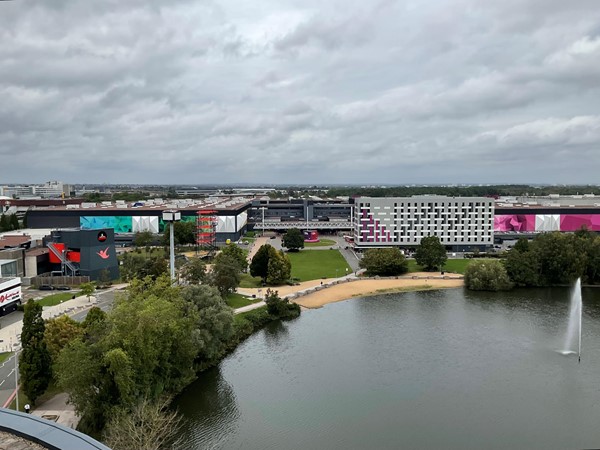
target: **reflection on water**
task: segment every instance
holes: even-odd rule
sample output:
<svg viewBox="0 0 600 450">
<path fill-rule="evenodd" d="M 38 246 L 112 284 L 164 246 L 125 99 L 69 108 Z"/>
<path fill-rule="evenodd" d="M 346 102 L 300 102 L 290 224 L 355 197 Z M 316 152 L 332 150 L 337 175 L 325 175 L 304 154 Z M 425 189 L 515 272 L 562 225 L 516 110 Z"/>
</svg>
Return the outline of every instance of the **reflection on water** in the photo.
<svg viewBox="0 0 600 450">
<path fill-rule="evenodd" d="M 292 449 L 437 448 L 594 448 L 599 443 L 600 391 L 596 386 L 600 365 L 600 290 L 584 289 L 583 356 L 581 364 L 556 352 L 564 339 L 568 319 L 569 289 L 514 290 L 508 293 L 474 293 L 459 289 L 383 295 L 343 302 L 304 312 L 299 321 L 275 323 L 250 338 L 215 370 L 208 371 L 175 402 L 187 419 L 185 432 L 188 448 Z"/>
</svg>

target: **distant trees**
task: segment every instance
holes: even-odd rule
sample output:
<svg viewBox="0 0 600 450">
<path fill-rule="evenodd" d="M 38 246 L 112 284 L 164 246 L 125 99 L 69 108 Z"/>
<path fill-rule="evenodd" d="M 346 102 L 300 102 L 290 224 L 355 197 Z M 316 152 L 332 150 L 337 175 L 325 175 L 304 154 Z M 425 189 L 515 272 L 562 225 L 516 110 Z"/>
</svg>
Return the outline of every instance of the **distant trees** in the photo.
<svg viewBox="0 0 600 450">
<path fill-rule="evenodd" d="M 247 252 L 235 244 L 229 244 L 222 248 L 219 254 L 216 259 L 222 256 L 227 256 L 234 260 L 240 271 L 245 272 L 248 267 Z"/>
<path fill-rule="evenodd" d="M 174 222 L 174 236 L 175 244 L 177 245 L 196 244 L 196 224 L 193 222 L 182 221 L 180 222 Z M 170 243 L 170 224 L 166 224 L 163 235 L 163 245 L 167 247 Z"/>
<path fill-rule="evenodd" d="M 427 271 L 431 271 L 440 270 L 447 261 L 447 254 L 444 246 L 440 242 L 438 236 L 430 236 L 422 238 L 420 243 L 417 247 L 414 255 L 415 261 Z"/>
<path fill-rule="evenodd" d="M 142 254 L 137 254 L 133 252 L 128 252 L 123 255 L 121 270 L 121 276 L 127 281 L 137 278 L 142 278 L 149 276 L 155 279 L 168 271 L 168 265 L 166 259 L 162 256 L 158 255 L 152 256 L 146 256 Z"/>
<path fill-rule="evenodd" d="M 465 270 L 464 279 L 466 287 L 472 290 L 493 291 L 508 290 L 512 288 L 512 284 L 502 263 L 497 260 L 475 260 L 468 265 Z"/>
<path fill-rule="evenodd" d="M 139 247 L 146 247 L 150 246 L 153 242 L 155 238 L 154 234 L 149 231 L 141 231 L 135 233 L 133 241 L 134 246 Z"/>
<path fill-rule="evenodd" d="M 184 281 L 190 284 L 200 284 L 206 282 L 207 278 L 206 264 L 199 258 L 195 257 L 188 260 L 181 270 L 181 276 Z"/>
<path fill-rule="evenodd" d="M 554 232 L 539 235 L 532 241 L 527 243 L 521 240 L 510 250 L 506 259 L 506 270 L 511 280 L 518 286 L 546 286 L 558 284 L 569 284 L 580 277 L 587 283 L 600 283 L 600 237 L 584 232 L 569 234 Z"/>
<path fill-rule="evenodd" d="M 24 311 L 23 326 L 21 336 L 21 340 L 23 347 L 20 357 L 19 364 L 20 378 L 22 385 L 22 389 L 27 397 L 34 405 L 38 397 L 45 392 L 52 378 L 51 363 L 51 358 L 44 339 L 45 329 L 45 323 L 42 317 L 42 306 L 31 299 L 25 304 Z"/>
<path fill-rule="evenodd" d="M 408 272 L 408 264 L 403 254 L 399 249 L 394 247 L 395 248 L 368 249 L 365 253 L 359 264 L 361 268 L 365 269 L 368 275 L 381 276 L 393 276 L 402 274 Z"/>
<path fill-rule="evenodd" d="M 18 230 L 20 226 L 18 218 L 16 214 L 0 214 L 0 232 Z"/>
<path fill-rule="evenodd" d="M 296 228 L 291 228 L 285 233 L 282 239 L 282 243 L 283 247 L 285 247 L 290 251 L 297 251 L 305 247 L 304 237 L 300 230 Z"/>
</svg>

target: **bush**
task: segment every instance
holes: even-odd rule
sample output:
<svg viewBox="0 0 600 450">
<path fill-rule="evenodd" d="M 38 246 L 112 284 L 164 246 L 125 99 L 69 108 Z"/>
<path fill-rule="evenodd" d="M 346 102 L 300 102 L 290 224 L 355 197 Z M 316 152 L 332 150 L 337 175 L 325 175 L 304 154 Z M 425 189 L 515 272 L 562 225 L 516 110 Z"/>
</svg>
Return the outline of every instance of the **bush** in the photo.
<svg viewBox="0 0 600 450">
<path fill-rule="evenodd" d="M 370 249 L 366 251 L 359 264 L 361 268 L 366 269 L 367 275 L 386 276 L 393 276 L 403 274 L 408 272 L 408 264 L 402 252 L 397 248 L 383 248 L 379 249 Z"/>
<path fill-rule="evenodd" d="M 492 291 L 508 290 L 512 288 L 512 284 L 505 268 L 499 261 L 493 260 L 479 260 L 473 262 L 466 267 L 464 278 L 466 287 L 471 290 Z"/>
</svg>

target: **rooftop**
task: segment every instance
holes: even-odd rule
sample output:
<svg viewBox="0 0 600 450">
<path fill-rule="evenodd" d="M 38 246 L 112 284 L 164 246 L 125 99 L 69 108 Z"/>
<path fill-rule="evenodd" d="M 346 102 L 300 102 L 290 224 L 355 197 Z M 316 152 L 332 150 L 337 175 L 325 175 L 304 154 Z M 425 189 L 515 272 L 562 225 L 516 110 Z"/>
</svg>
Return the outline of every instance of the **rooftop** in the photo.
<svg viewBox="0 0 600 450">
<path fill-rule="evenodd" d="M 129 210 L 142 211 L 161 211 L 167 209 L 172 209 L 184 211 L 196 211 L 202 209 L 211 209 L 223 211 L 234 211 L 246 206 L 250 205 L 254 197 L 239 196 L 241 197 L 211 197 L 203 199 L 174 199 L 170 200 L 154 199 L 142 201 L 132 202 L 119 201 L 113 202 L 108 201 L 95 203 L 89 202 L 83 202 L 79 204 L 61 205 L 46 207 L 35 207 L 36 210 L 73 210 L 104 211 L 108 210 L 121 211 Z"/>
</svg>

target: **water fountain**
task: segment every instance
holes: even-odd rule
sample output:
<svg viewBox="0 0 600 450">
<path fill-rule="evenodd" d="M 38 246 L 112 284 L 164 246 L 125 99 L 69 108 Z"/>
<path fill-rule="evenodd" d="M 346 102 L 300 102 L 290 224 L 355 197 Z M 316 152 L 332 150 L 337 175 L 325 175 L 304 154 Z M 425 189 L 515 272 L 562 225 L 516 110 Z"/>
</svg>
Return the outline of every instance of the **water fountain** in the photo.
<svg viewBox="0 0 600 450">
<path fill-rule="evenodd" d="M 577 354 L 580 360 L 581 354 L 581 329 L 582 307 L 581 281 L 579 278 L 576 282 L 572 292 L 571 298 L 570 313 L 567 333 L 564 350 L 560 351 L 564 355 Z"/>
</svg>

